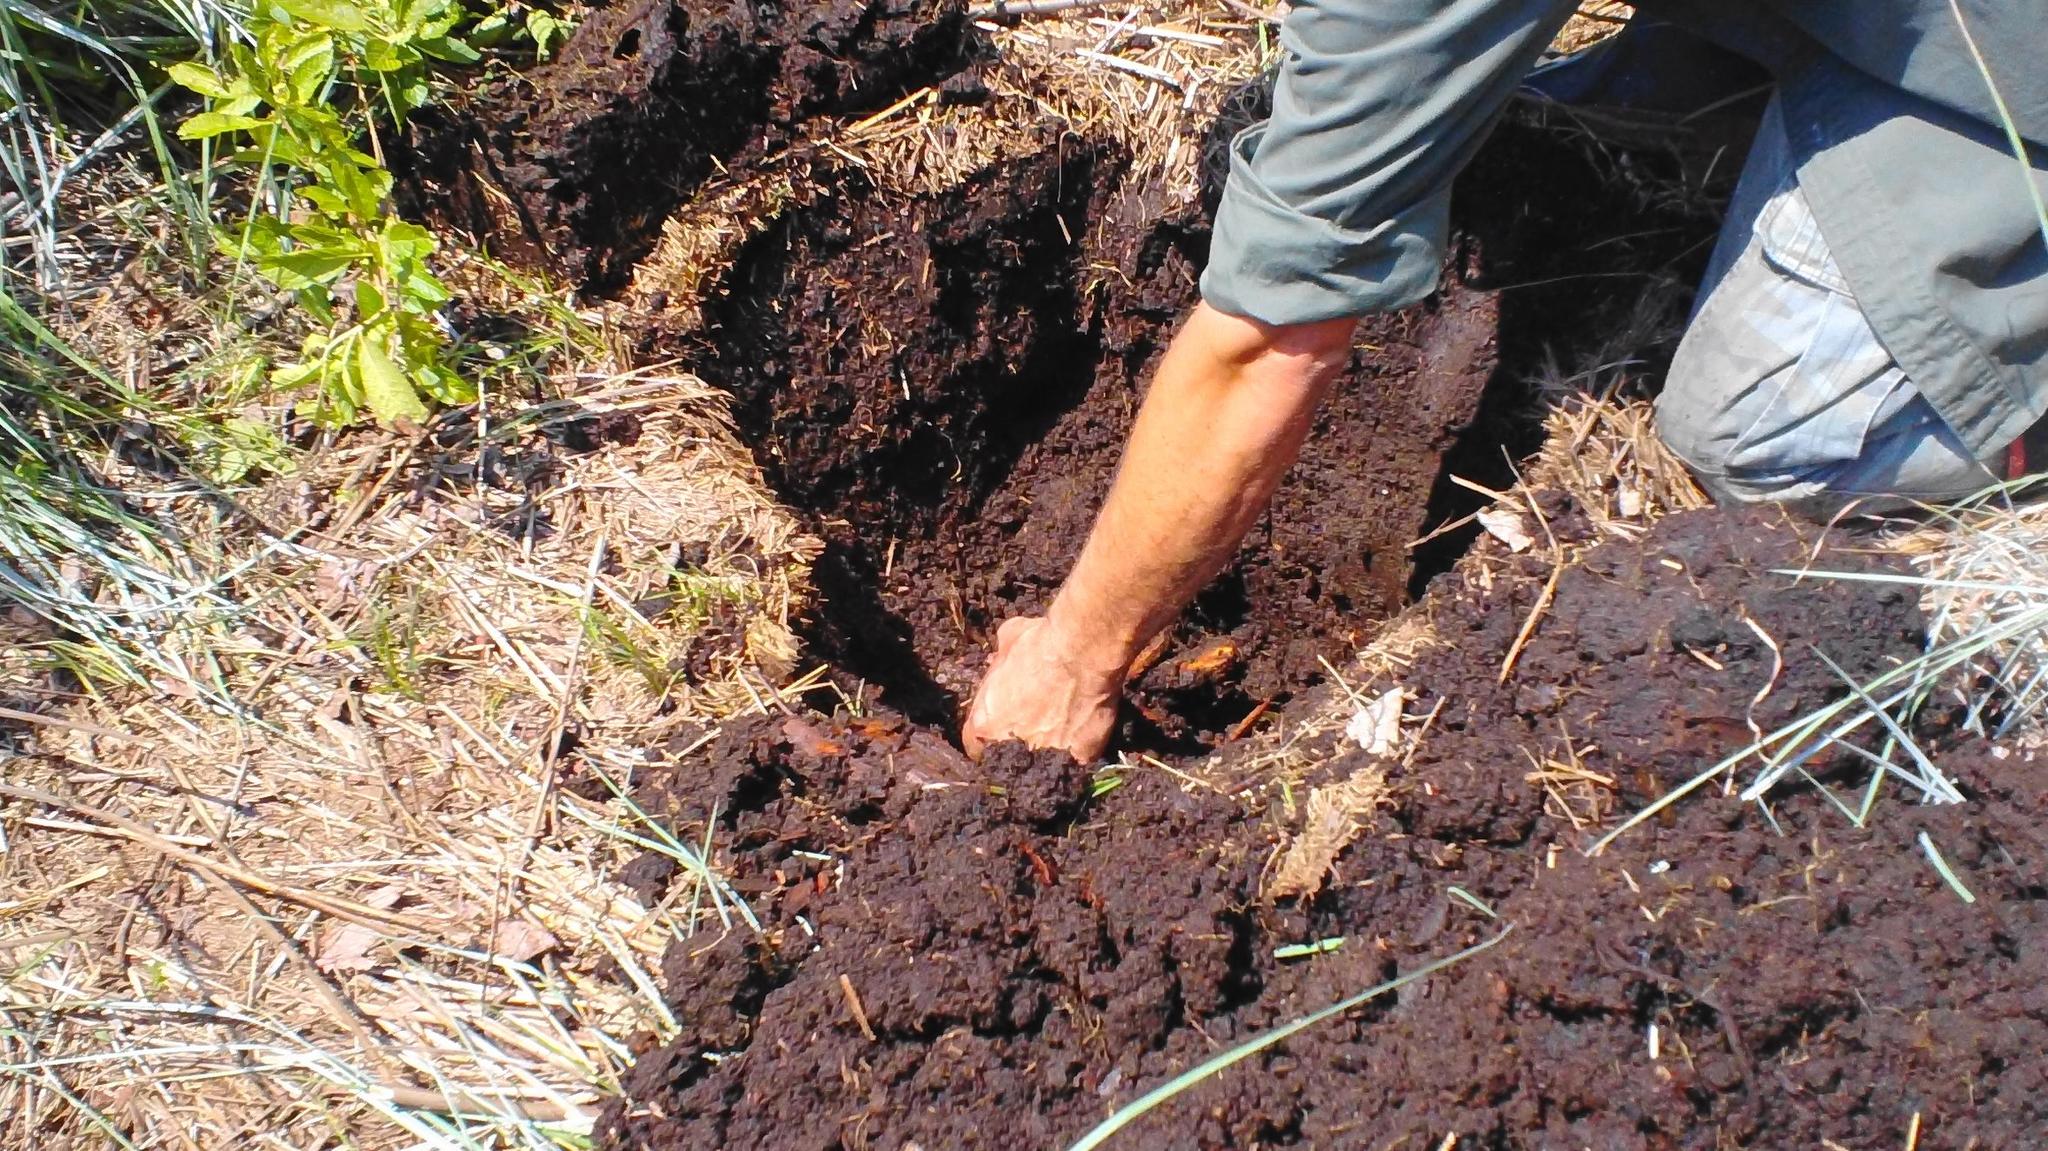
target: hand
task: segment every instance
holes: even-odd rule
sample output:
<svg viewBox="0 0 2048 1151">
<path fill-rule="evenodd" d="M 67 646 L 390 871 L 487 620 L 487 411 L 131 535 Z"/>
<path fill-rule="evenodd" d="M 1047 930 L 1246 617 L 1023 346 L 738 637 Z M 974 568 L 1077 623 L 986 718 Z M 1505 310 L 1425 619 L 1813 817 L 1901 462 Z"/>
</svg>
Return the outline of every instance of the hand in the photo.
<svg viewBox="0 0 2048 1151">
<path fill-rule="evenodd" d="M 1035 749 L 1062 749 L 1084 764 L 1101 757 L 1114 726 L 1124 675 L 1087 670 L 1051 623 L 1040 617 L 1011 618 L 998 629 L 996 653 L 976 692 L 961 730 L 962 746 L 977 761 L 988 743 L 1016 739 Z"/>
</svg>

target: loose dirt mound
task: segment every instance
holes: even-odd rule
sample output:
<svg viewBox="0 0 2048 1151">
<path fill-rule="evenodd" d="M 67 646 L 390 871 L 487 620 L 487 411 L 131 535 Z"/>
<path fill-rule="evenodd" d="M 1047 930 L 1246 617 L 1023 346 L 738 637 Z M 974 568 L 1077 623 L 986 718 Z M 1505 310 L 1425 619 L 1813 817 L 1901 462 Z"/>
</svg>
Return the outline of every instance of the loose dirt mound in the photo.
<svg viewBox="0 0 2048 1151">
<path fill-rule="evenodd" d="M 423 113 L 418 153 L 404 157 L 425 209 L 487 241 L 500 255 L 548 265 L 596 288 L 616 288 L 650 249 L 664 220 L 711 173 L 747 162 L 785 143 L 807 119 L 878 109 L 914 85 L 964 67 L 970 43 L 962 0 L 639 0 L 593 10 L 555 60 L 474 93 L 456 111 Z"/>
<path fill-rule="evenodd" d="M 1983 802 L 1938 810 L 1888 804 L 1860 831 L 1812 796 L 1765 810 L 1701 797 L 1588 861 L 1581 826 L 1647 800 L 1747 738 L 1840 690 L 1809 644 L 1865 677 L 1918 647 L 1911 597 L 1875 586 L 1798 584 L 1773 571 L 1802 562 L 1813 540 L 1754 518 L 1673 516 L 1638 544 L 1601 546 L 1556 579 L 1530 556 L 1461 565 L 1429 602 L 1438 645 L 1411 667 L 1409 715 L 1428 735 L 1401 761 L 1334 753 L 1312 782 L 1380 796 L 1338 813 L 1360 831 L 1307 900 L 1268 898 L 1278 828 L 1300 825 L 1289 792 L 1268 812 L 1148 769 L 1092 802 L 1075 764 L 1009 749 L 971 767 L 941 735 L 996 620 L 1041 606 L 1081 542 L 1152 362 L 1193 294 L 1208 227 L 1199 205 L 1172 206 L 1124 139 L 1060 121 L 1014 124 L 998 160 L 948 185 L 916 187 L 797 140 L 812 119 L 884 106 L 916 84 L 975 91 L 959 5 L 741 6 L 684 0 L 596 18 L 560 64 L 526 78 L 525 120 L 470 138 L 528 242 L 599 289 L 613 287 L 704 175 L 807 151 L 811 183 L 744 228 L 703 299 L 648 319 L 645 342 L 727 388 L 770 483 L 824 535 L 812 645 L 898 711 L 851 692 L 860 717 L 784 713 L 744 721 L 642 778 L 641 802 L 690 842 L 709 834 L 763 926 L 671 948 L 664 969 L 680 1036 L 644 1058 L 599 1133 L 620 1148 L 1058 1147 L 1143 1090 L 1229 1044 L 1494 933 L 1484 902 L 1516 931 L 1484 956 L 1301 1036 L 1177 1099 L 1121 1136 L 1119 1146 L 1716 1148 L 1747 1143 L 1893 1145 L 1913 1126 L 1945 1145 L 2015 1145 L 2040 1126 L 2048 1022 L 2026 996 L 2048 973 L 2040 948 L 2048 764 L 1957 748 L 1946 764 Z M 1653 285 L 1703 255 L 1707 219 L 1684 197 L 1643 195 L 1643 156 L 1619 163 L 1539 125 L 1507 124 L 1458 187 L 1456 239 L 1435 301 L 1367 326 L 1349 379 L 1272 514 L 1137 686 L 1142 736 L 1208 742 L 1256 706 L 1297 692 L 1445 560 L 1410 561 L 1408 542 L 1462 510 L 1449 471 L 1499 485 L 1528 438 L 1526 378 L 1548 352 L 1563 361 L 1671 316 Z M 1914 838 L 1926 831 L 1978 898 L 1967 905 L 1939 880 Z M 633 870 L 650 902 L 688 881 L 651 856 Z M 1553 502 L 1548 526 L 1567 540 L 1587 534 L 1584 515 Z M 1275 946 L 1337 937 L 1337 949 L 1290 963 Z M 1508 677 L 1501 666 L 1536 611 L 1544 615 Z"/>
<path fill-rule="evenodd" d="M 1443 1147 L 1715 1148 L 1743 1144 L 1877 1146 L 1898 1142 L 1917 1112 L 1927 1146 L 2017 1146 L 2048 1117 L 2039 1053 L 2048 1024 L 2029 996 L 2048 972 L 2041 873 L 2048 856 L 2048 764 L 1962 754 L 1944 761 L 1982 800 L 1962 808 L 1883 807 L 1863 832 L 1811 797 L 1763 811 L 1703 797 L 1594 860 L 1525 774 L 1533 748 L 1620 781 L 1621 802 L 1640 804 L 1748 734 L 1831 698 L 1837 684 L 1807 643 L 1864 676 L 1916 650 L 1918 615 L 1902 590 L 1797 584 L 1772 570 L 1802 562 L 1810 541 L 1757 520 L 1691 513 L 1666 520 L 1638 547 L 1604 545 L 1560 578 L 1549 613 L 1505 686 L 1497 670 L 1543 583 L 1539 564 L 1526 558 L 1439 588 L 1430 614 L 1445 643 L 1415 666 L 1410 712 L 1438 717 L 1406 770 L 1353 753 L 1330 764 L 1331 779 L 1364 767 L 1388 772 L 1391 805 L 1309 905 L 1270 907 L 1258 895 L 1272 835 L 1262 813 L 1147 771 L 1080 811 L 1073 765 L 1011 752 L 974 769 L 934 736 L 894 718 L 770 717 L 731 729 L 710 750 L 659 768 L 641 797 L 687 840 L 710 829 L 766 930 L 672 949 L 665 971 L 682 1038 L 642 1061 L 602 1131 L 611 1145 L 654 1148 L 1060 1147 L 1139 1092 L 1229 1044 L 1489 935 L 1499 926 L 1449 894 L 1454 885 L 1489 903 L 1516 932 L 1487 955 L 1305 1034 L 1183 1096 L 1120 1137 L 1118 1147 Z M 1943 885 L 1913 840 L 1924 828 L 1979 899 L 1968 907 Z M 1341 949 L 1293 964 L 1272 958 L 1277 944 L 1343 936 Z"/>
</svg>

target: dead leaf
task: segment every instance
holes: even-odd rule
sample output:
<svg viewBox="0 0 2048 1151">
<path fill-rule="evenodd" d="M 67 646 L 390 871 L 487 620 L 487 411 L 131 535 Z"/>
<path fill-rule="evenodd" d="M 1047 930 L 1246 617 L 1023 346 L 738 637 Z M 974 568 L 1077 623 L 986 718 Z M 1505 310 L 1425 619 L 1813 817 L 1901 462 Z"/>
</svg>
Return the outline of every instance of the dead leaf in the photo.
<svg viewBox="0 0 2048 1151">
<path fill-rule="evenodd" d="M 379 910 L 390 910 L 396 907 L 404 896 L 404 890 L 397 884 L 389 884 L 374 889 L 360 897 L 360 901 L 366 905 Z"/>
<path fill-rule="evenodd" d="M 1170 632 L 1161 632 L 1153 637 L 1141 651 L 1127 671 L 1127 680 L 1134 681 L 1139 679 L 1162 659 L 1170 642 Z"/>
<path fill-rule="evenodd" d="M 798 754 L 807 758 L 824 758 L 843 755 L 847 752 L 844 744 L 832 738 L 814 723 L 792 716 L 784 721 L 783 733 Z"/>
<path fill-rule="evenodd" d="M 1642 493 L 1634 481 L 1624 481 L 1620 485 L 1616 495 L 1617 510 L 1623 518 L 1635 518 L 1642 513 L 1645 501 Z"/>
<path fill-rule="evenodd" d="M 1346 728 L 1346 735 L 1356 742 L 1369 754 L 1385 757 L 1396 753 L 1402 741 L 1401 722 L 1409 696 L 1402 687 L 1394 687 L 1367 702 L 1353 715 Z"/>
<path fill-rule="evenodd" d="M 1240 657 L 1240 646 L 1233 640 L 1227 638 L 1214 641 L 1195 653 L 1183 658 L 1176 663 L 1177 669 L 1191 680 L 1204 683 L 1220 681 L 1238 662 Z"/>
<path fill-rule="evenodd" d="M 548 931 L 522 918 L 513 918 L 500 921 L 493 934 L 491 951 L 498 956 L 518 962 L 526 962 L 559 946 L 561 942 Z"/>
<path fill-rule="evenodd" d="M 1519 553 L 1528 549 L 1534 544 L 1534 538 L 1528 529 L 1522 515 L 1506 508 L 1494 507 L 1477 513 L 1476 519 L 1486 531 L 1508 546 L 1512 552 Z"/>
<path fill-rule="evenodd" d="M 316 967 L 328 973 L 345 973 L 371 970 L 377 965 L 369 956 L 369 951 L 381 941 L 383 936 L 375 930 L 360 924 L 331 921 L 321 930 L 312 956 Z"/>
</svg>

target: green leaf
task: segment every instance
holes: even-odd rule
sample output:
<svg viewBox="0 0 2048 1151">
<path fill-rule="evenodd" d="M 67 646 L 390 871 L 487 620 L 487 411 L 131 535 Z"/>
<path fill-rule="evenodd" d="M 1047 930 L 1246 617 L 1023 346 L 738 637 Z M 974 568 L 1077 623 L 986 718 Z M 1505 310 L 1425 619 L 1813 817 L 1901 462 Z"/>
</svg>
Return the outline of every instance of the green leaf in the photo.
<svg viewBox="0 0 2048 1151">
<path fill-rule="evenodd" d="M 451 36 L 416 40 L 415 44 L 419 51 L 425 55 L 441 61 L 463 65 L 475 64 L 482 59 L 481 54 L 462 40 Z"/>
<path fill-rule="evenodd" d="M 452 299 L 452 295 L 438 279 L 429 273 L 406 274 L 402 279 L 402 288 L 408 307 L 415 311 L 426 313 L 435 311 Z"/>
<path fill-rule="evenodd" d="M 423 227 L 395 217 L 388 218 L 382 230 L 382 243 L 394 259 L 418 259 L 432 254 L 438 246 L 431 232 Z"/>
<path fill-rule="evenodd" d="M 259 270 L 282 289 L 289 291 L 299 291 L 318 285 L 332 283 L 354 267 L 358 258 L 358 253 L 329 249 L 304 249 L 261 258 L 258 263 Z"/>
<path fill-rule="evenodd" d="M 302 306 L 308 310 L 318 322 L 324 325 L 332 325 L 335 321 L 331 291 L 325 285 L 315 284 L 297 293 L 296 297 Z"/>
<path fill-rule="evenodd" d="M 375 72 L 384 73 L 395 72 L 402 68 L 409 62 L 396 46 L 389 41 L 374 37 L 367 40 L 363 46 L 362 59 L 364 66 Z"/>
<path fill-rule="evenodd" d="M 228 99 L 232 94 L 231 90 L 221 77 L 212 70 L 194 62 L 184 61 L 172 65 L 166 70 L 170 80 L 186 88 L 212 99 Z"/>
<path fill-rule="evenodd" d="M 500 9 L 485 16 L 469 27 L 467 37 L 470 43 L 488 48 L 495 48 L 505 43 L 516 29 L 507 11 Z"/>
<path fill-rule="evenodd" d="M 355 300 L 358 316 L 365 322 L 374 321 L 384 310 L 386 305 L 383 292 L 373 283 L 366 279 L 357 281 L 355 287 Z"/>
<path fill-rule="evenodd" d="M 236 90 L 230 92 L 229 97 L 218 102 L 212 110 L 230 115 L 245 115 L 253 113 L 263 102 L 263 98 L 251 91 L 246 91 L 246 84 L 238 78 L 236 82 Z"/>
<path fill-rule="evenodd" d="M 569 24 L 547 11 L 537 8 L 527 11 L 525 22 L 526 30 L 535 46 L 537 53 L 543 58 L 549 56 L 554 45 L 568 36 Z"/>
<path fill-rule="evenodd" d="M 332 37 L 324 33 L 310 36 L 285 53 L 280 62 L 281 69 L 288 78 L 292 94 L 302 103 L 311 104 L 317 100 L 335 71 L 335 51 Z"/>
<path fill-rule="evenodd" d="M 209 111 L 196 114 L 187 120 L 179 127 L 178 134 L 181 138 L 189 140 L 200 140 L 239 131 L 252 131 L 267 124 L 267 120 L 247 115 L 231 115 L 226 113 Z"/>
<path fill-rule="evenodd" d="M 373 25 L 361 9 L 338 0 L 271 0 L 272 4 L 289 15 L 304 22 L 338 31 L 360 33 L 372 31 Z"/>
<path fill-rule="evenodd" d="M 377 419 L 385 424 L 395 424 L 402 419 L 424 424 L 429 414 L 412 382 L 403 374 L 385 349 L 386 340 L 381 335 L 366 333 L 360 344 L 356 361 L 365 402 Z"/>
<path fill-rule="evenodd" d="M 427 106 L 431 101 L 431 88 L 424 79 L 419 79 L 403 86 L 397 95 L 397 101 L 409 112 Z"/>
<path fill-rule="evenodd" d="M 346 199 L 331 189 L 317 185 L 308 185 L 298 189 L 297 194 L 305 199 L 324 215 L 338 217 L 347 215 L 349 209 Z"/>
</svg>

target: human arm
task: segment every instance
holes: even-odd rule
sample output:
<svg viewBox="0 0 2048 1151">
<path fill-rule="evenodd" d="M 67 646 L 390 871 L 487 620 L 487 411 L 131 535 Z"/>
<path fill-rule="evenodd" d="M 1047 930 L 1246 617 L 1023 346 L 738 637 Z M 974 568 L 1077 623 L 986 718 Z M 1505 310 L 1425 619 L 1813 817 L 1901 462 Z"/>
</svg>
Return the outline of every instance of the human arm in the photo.
<svg viewBox="0 0 2048 1151">
<path fill-rule="evenodd" d="M 999 631 L 996 655 L 962 726 L 963 745 L 977 755 L 986 742 L 1010 738 L 1092 759 L 1105 747 L 1128 668 L 1138 652 L 1229 559 L 1299 451 L 1316 407 L 1347 355 L 1354 316 L 1413 304 L 1434 288 L 1448 229 L 1449 185 L 1572 6 L 1569 0 L 1300 0 L 1286 20 L 1273 118 L 1238 136 L 1202 289 L 1205 301 L 1176 338 L 1152 383 L 1112 492 L 1071 576 L 1044 617 L 1008 621 Z"/>
<path fill-rule="evenodd" d="M 1353 321 L 1347 318 L 1300 325 L 1268 325 L 1198 305 L 1167 349 L 1144 401 L 1110 493 L 1073 569 L 1043 618 L 1008 620 L 999 634 L 998 652 L 962 726 L 963 744 L 976 756 L 986 742 L 1013 737 L 1038 747 L 1060 747 L 1085 760 L 1099 756 L 1114 724 L 1116 704 L 1131 664 L 1143 648 L 1228 561 L 1300 451 L 1317 407 L 1348 359 Z"/>
</svg>

